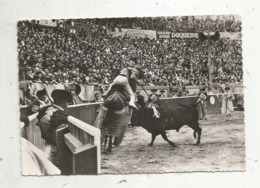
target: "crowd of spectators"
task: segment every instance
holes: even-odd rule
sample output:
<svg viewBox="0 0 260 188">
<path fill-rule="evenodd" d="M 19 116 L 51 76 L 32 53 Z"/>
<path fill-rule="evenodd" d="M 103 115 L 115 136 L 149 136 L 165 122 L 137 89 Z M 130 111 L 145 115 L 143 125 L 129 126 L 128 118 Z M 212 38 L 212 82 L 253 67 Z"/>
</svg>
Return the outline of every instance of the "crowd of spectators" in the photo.
<svg viewBox="0 0 260 188">
<path fill-rule="evenodd" d="M 122 69 L 122 63 L 119 57 L 120 55 L 126 59 L 135 57 L 137 65 L 141 65 L 146 73 L 144 79 L 140 81 L 143 85 L 155 86 L 162 85 L 208 85 L 208 68 L 207 64 L 208 56 L 208 46 L 207 42 L 202 42 L 197 39 L 174 39 L 162 41 L 145 38 L 115 37 L 103 34 L 103 39 L 115 50 L 118 55 L 114 54 L 106 45 L 99 35 L 91 34 L 82 36 L 74 30 L 67 31 L 59 24 L 56 29 L 39 26 L 33 22 L 25 21 L 18 23 L 18 43 L 20 76 L 25 75 L 25 81 L 42 83 L 83 84 L 91 85 L 106 84 L 110 84 L 116 73 Z M 211 49 L 212 73 L 214 83 L 231 82 L 242 82 L 242 70 L 241 41 L 234 41 L 221 39 L 212 43 Z M 142 18 L 135 20 L 136 27 Z M 211 23 L 212 27 L 219 27 L 218 24 Z M 167 27 L 176 21 L 172 21 L 165 25 Z M 101 19 L 97 19 L 95 24 L 99 23 Z M 129 20 L 124 22 L 131 25 Z M 158 29 L 156 28 L 151 28 L 147 26 L 147 29 Z M 127 27 L 127 25 L 123 25 L 121 20 L 122 27 Z M 107 18 L 102 21 L 107 23 Z M 155 23 L 156 17 L 151 23 Z M 128 18 L 128 20 L 135 19 L 133 18 Z M 200 27 L 195 24 L 194 27 Z"/>
</svg>

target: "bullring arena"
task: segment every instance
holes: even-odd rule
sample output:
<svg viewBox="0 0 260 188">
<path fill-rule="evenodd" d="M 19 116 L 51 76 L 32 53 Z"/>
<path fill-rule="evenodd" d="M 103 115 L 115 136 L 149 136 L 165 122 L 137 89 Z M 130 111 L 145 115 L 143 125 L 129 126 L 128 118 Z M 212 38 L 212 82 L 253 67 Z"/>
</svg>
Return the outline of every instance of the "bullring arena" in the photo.
<svg viewBox="0 0 260 188">
<path fill-rule="evenodd" d="M 129 18 L 99 19 L 18 21 L 18 37 L 20 93 L 22 175 L 40 175 L 115 174 L 154 173 L 204 171 L 245 171 L 245 132 L 243 100 L 243 84 L 241 30 L 241 18 L 232 16 L 223 16 L 152 18 Z M 155 107 L 161 113 L 161 117 L 148 116 L 147 109 L 154 110 L 153 106 L 143 106 L 138 103 L 141 95 L 149 103 L 153 95 L 159 97 Z M 124 77 L 134 94 L 124 93 L 119 85 L 112 86 L 112 93 L 104 94 L 118 76 Z M 116 110 L 110 107 L 117 102 L 116 100 L 105 107 L 105 103 L 111 96 L 120 95 L 124 109 Z M 129 101 L 133 95 L 139 111 L 134 111 Z M 148 145 L 157 133 L 153 146 Z M 202 129 L 200 142 L 193 138 L 200 139 L 200 128 Z M 150 135 L 148 126 L 153 126 Z M 103 145 L 108 138 L 108 147 Z M 113 133 L 103 131 L 110 128 Z M 137 77 L 131 78 L 135 71 Z M 116 137 L 118 143 L 112 143 Z M 167 132 L 165 137 L 159 135 Z M 110 124 L 115 121 L 116 127 Z M 130 82 L 135 78 L 137 82 Z M 109 114 L 107 119 L 105 112 Z M 127 71 L 123 72 L 124 67 Z"/>
<path fill-rule="evenodd" d="M 184 127 L 178 132 L 172 130 L 168 132 L 168 138 L 173 141 L 174 141 L 177 147 L 173 148 L 159 136 L 156 140 L 153 147 L 147 146 L 151 138 L 150 134 L 147 131 L 140 127 L 134 127 L 128 129 L 124 138 L 124 142 L 119 147 L 114 149 L 112 153 L 107 156 L 103 156 L 101 162 L 101 172 L 105 174 L 120 174 L 143 173 L 157 173 L 176 172 L 199 171 L 241 171 L 245 170 L 245 150 L 243 112 L 235 112 L 234 119 L 230 122 L 226 122 L 220 114 L 209 116 L 207 121 L 200 122 L 200 125 L 203 130 L 201 144 L 198 146 L 195 145 L 195 141 L 192 135 L 192 131 L 189 127 Z"/>
<path fill-rule="evenodd" d="M 96 156 L 97 158 L 90 161 L 94 162 L 96 168 L 100 168 L 99 171 L 94 170 L 94 173 L 109 174 L 149 173 L 179 172 L 196 171 L 241 171 L 245 170 L 245 154 L 244 111 L 235 111 L 231 121 L 227 121 L 224 116 L 220 114 L 220 108 L 221 104 L 217 99 L 215 105 L 208 105 L 208 111 L 207 120 L 199 120 L 200 127 L 202 128 L 201 145 L 195 145 L 196 141 L 193 137 L 193 130 L 186 126 L 182 127 L 177 133 L 174 129 L 167 131 L 168 138 L 175 143 L 177 147 L 171 147 L 167 142 L 163 140 L 161 136 L 157 136 L 153 147 L 148 145 L 151 139 L 151 135 L 144 129 L 140 126 L 127 127 L 122 143 L 117 147 L 113 147 L 112 153 L 102 153 L 102 148 L 95 144 L 101 141 L 95 143 L 94 139 L 99 139 L 100 132 L 95 136 L 96 132 L 89 136 L 95 138 L 87 141 L 100 150 Z M 79 140 L 82 140 L 81 132 L 95 132 L 90 125 L 94 124 L 96 113 L 101 103 L 95 104 L 84 104 L 69 106 L 70 114 L 76 118 L 71 118 L 71 126 L 75 126 L 75 130 L 71 133 Z M 37 139 L 41 135 L 40 130 L 36 125 L 35 115 L 28 128 L 24 130 L 26 136 L 28 140 L 40 148 L 44 148 L 44 142 Z M 192 101 L 196 97 L 187 97 L 189 98 L 162 99 L 162 103 L 166 106 L 169 101 L 178 103 L 185 101 Z M 88 157 L 94 157 L 91 151 L 86 157 L 85 161 L 89 161 Z M 84 171 L 85 174 L 93 174 L 93 168 L 89 171 Z M 215 94 L 210 97 L 217 98 Z M 82 120 L 83 121 L 74 120 L 77 118 Z"/>
</svg>

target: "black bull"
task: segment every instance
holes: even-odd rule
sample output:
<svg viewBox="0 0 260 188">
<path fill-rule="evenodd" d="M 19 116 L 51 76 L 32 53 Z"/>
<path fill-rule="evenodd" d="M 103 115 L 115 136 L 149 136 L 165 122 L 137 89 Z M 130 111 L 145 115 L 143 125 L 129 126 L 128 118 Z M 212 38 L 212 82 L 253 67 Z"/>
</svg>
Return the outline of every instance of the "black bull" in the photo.
<svg viewBox="0 0 260 188">
<path fill-rule="evenodd" d="M 172 146 L 174 147 L 175 145 L 173 142 L 168 139 L 165 131 L 168 130 L 175 130 L 179 131 L 179 130 L 182 126 L 186 125 L 193 129 L 194 131 L 193 136 L 198 139 L 197 140 L 196 144 L 198 145 L 200 142 L 201 134 L 202 130 L 199 126 L 198 119 L 199 121 L 198 113 L 198 109 L 197 111 L 196 105 L 190 106 L 183 106 L 175 108 L 171 107 L 157 108 L 161 115 L 160 118 L 154 118 L 153 115 L 153 110 L 148 108 L 145 108 L 145 104 L 144 99 L 142 96 L 138 96 L 138 100 L 137 103 L 140 107 L 139 111 L 135 114 L 138 118 L 138 124 L 148 131 L 152 135 L 152 139 L 150 144 L 148 145 L 152 146 L 156 137 L 160 134 L 163 138 L 166 141 Z"/>
</svg>

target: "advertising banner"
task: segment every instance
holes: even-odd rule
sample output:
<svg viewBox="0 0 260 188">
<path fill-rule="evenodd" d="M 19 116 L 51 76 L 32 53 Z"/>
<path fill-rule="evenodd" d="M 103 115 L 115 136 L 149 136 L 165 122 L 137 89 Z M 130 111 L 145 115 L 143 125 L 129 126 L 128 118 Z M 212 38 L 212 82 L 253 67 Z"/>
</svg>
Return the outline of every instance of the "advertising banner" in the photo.
<svg viewBox="0 0 260 188">
<path fill-rule="evenodd" d="M 145 37 L 152 39 L 156 39 L 156 31 L 151 30 L 147 30 L 131 29 L 123 29 L 122 27 L 121 32 L 119 29 L 115 29 L 115 31 L 114 32 L 108 31 L 107 34 L 110 34 L 114 36 L 128 36 L 134 38 L 136 37 L 141 38 L 147 38 Z"/>
<path fill-rule="evenodd" d="M 198 39 L 199 37 L 199 33 L 193 32 L 195 33 L 186 33 L 165 31 L 157 31 L 156 33 L 157 39 Z M 243 35 L 239 32 L 229 33 L 231 32 L 219 32 L 220 36 L 220 38 L 232 40 L 241 40 L 242 36 Z M 209 35 L 211 36 L 215 34 L 215 32 L 211 32 L 207 33 L 208 32 L 203 32 L 204 35 Z"/>
<path fill-rule="evenodd" d="M 220 38 L 225 38 L 231 40 L 241 40 L 242 38 L 242 33 L 238 32 L 231 33 L 227 32 L 220 32 Z"/>
<path fill-rule="evenodd" d="M 185 39 L 194 38 L 198 38 L 198 33 L 179 33 L 167 31 L 157 31 L 157 39 L 183 39 L 181 38 Z"/>
<path fill-rule="evenodd" d="M 171 32 L 167 31 L 157 31 L 157 39 L 170 39 L 171 37 Z"/>
<path fill-rule="evenodd" d="M 57 25 L 56 21 L 48 20 L 39 20 L 39 25 L 41 25 L 51 27 L 56 27 Z"/>
<path fill-rule="evenodd" d="M 198 33 L 172 33 L 171 36 L 171 38 L 174 38 L 172 39 L 177 38 L 177 39 L 180 38 L 187 38 L 185 39 L 190 38 L 198 38 Z"/>
</svg>

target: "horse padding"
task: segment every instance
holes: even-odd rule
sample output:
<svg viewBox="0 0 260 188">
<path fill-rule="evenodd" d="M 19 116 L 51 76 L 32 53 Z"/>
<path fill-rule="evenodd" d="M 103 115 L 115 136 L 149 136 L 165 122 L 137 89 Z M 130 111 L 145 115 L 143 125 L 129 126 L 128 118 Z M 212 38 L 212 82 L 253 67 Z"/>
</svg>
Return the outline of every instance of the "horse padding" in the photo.
<svg viewBox="0 0 260 188">
<path fill-rule="evenodd" d="M 107 112 L 108 111 L 106 107 L 102 106 L 99 110 L 100 110 L 95 122 L 94 126 L 98 126 L 96 127 L 100 128 L 102 137 L 105 136 L 115 136 L 117 139 L 116 145 L 118 145 L 121 143 L 126 130 L 126 128 L 131 118 L 131 111 L 128 106 L 119 111 L 115 111 L 111 114 L 108 114 L 112 116 L 113 117 L 109 117 L 110 121 L 105 124 L 103 123 L 106 116 Z"/>
</svg>

